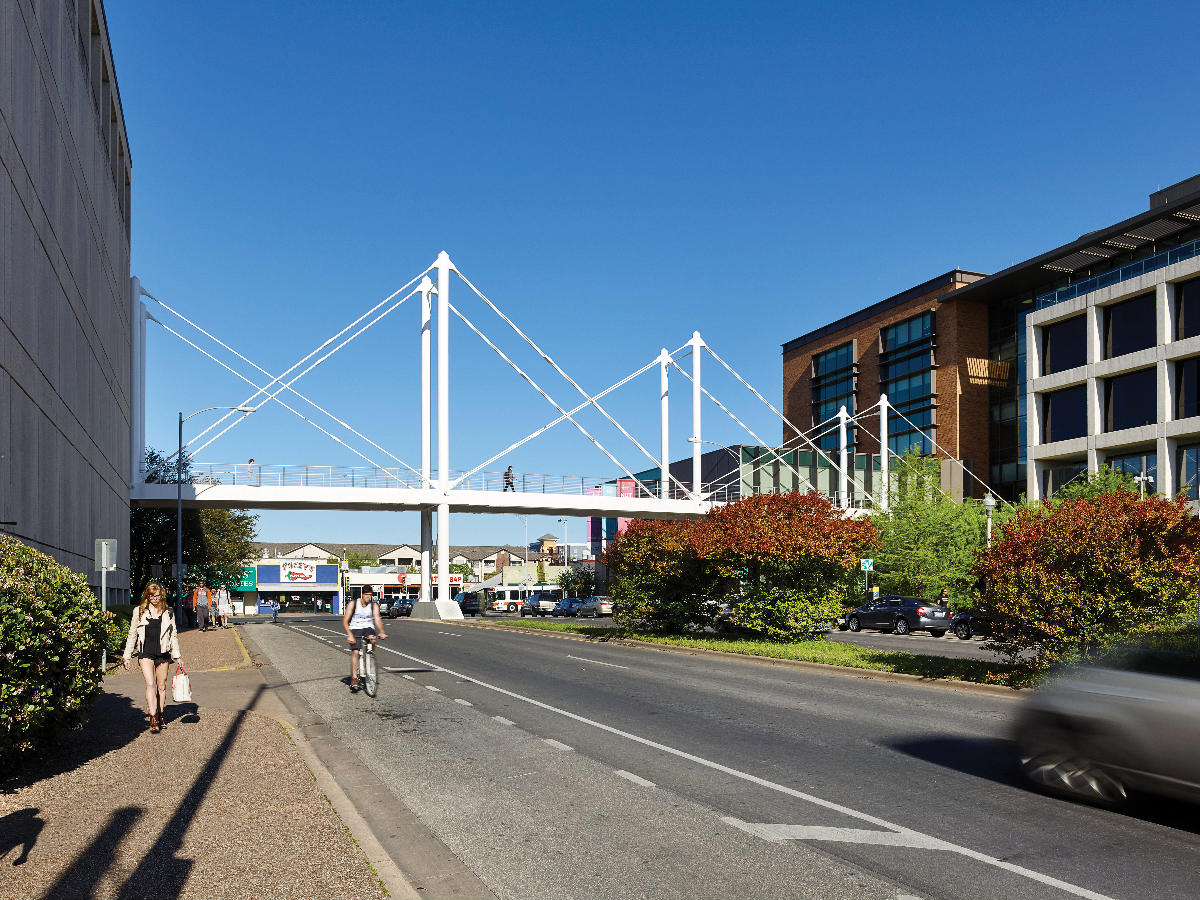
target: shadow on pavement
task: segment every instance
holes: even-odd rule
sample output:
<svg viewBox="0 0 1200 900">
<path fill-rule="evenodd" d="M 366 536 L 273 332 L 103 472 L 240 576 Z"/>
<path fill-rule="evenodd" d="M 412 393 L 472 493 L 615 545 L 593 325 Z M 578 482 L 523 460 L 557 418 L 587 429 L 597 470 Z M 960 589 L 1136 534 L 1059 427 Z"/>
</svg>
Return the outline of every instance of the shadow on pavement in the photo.
<svg viewBox="0 0 1200 900">
<path fill-rule="evenodd" d="M 12 862 L 13 866 L 22 865 L 27 861 L 29 854 L 46 823 L 38 815 L 40 809 L 28 806 L 0 818 L 0 859 L 6 858 L 13 849 L 20 847 L 21 851 Z"/>
<path fill-rule="evenodd" d="M 1013 742 L 1001 739 L 940 737 L 896 741 L 890 744 L 892 748 L 909 756 L 972 776 L 1022 790 L 1041 794 L 1021 776 L 1018 766 L 1017 748 Z M 1195 806 L 1184 801 L 1145 794 L 1133 794 L 1125 806 L 1110 812 L 1193 834 L 1200 834 L 1200 823 L 1197 819 Z M 1075 804 L 1079 801 L 1042 794 L 1058 802 Z"/>
<path fill-rule="evenodd" d="M 21 769 L 0 782 L 0 793 L 11 793 L 44 779 L 72 770 L 131 742 L 145 730 L 146 715 L 130 698 L 114 693 L 103 693 L 92 705 L 87 723 L 79 730 L 66 732 L 53 747 L 52 752 L 25 761 Z"/>
<path fill-rule="evenodd" d="M 170 819 L 124 883 L 118 895 L 119 900 L 132 900 L 151 897 L 161 900 L 178 900 L 194 864 L 193 860 L 178 857 L 178 853 L 191 822 L 213 784 L 220 767 L 228 756 L 241 725 L 267 688 L 260 685 L 245 708 L 237 712 L 221 741 L 194 780 Z M 113 813 L 102 832 L 75 860 L 44 896 L 44 900 L 56 900 L 63 897 L 93 898 L 98 884 L 114 858 L 117 845 L 126 837 L 143 811 L 135 807 L 125 807 Z M 148 790 L 156 784 L 154 775 L 148 772 L 146 784 Z M 197 715 L 194 709 L 184 717 Z"/>
</svg>

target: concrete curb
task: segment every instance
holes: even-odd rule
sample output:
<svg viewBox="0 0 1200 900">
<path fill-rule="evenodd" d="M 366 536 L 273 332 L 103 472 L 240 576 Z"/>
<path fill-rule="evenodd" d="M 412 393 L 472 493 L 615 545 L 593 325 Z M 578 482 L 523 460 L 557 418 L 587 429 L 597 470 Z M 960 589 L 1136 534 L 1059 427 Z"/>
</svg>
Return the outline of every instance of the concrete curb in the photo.
<svg viewBox="0 0 1200 900">
<path fill-rule="evenodd" d="M 1019 699 L 1020 690 L 1000 685 L 991 685 L 972 682 L 933 678 L 905 673 L 899 673 L 807 661 L 768 657 L 704 648 L 676 646 L 625 638 L 613 638 L 601 641 L 587 636 L 532 628 L 528 629 L 482 622 L 443 621 L 438 624 L 497 630 L 515 631 L 587 643 L 607 643 L 694 655 L 709 654 L 731 659 L 760 664 L 779 665 L 873 680 L 905 684 L 916 684 L 946 689 Z"/>
<path fill-rule="evenodd" d="M 433 832 L 366 767 L 354 764 L 355 750 L 339 740 L 290 683 L 285 681 L 273 666 L 260 660 L 264 655 L 249 633 L 246 637 L 260 658 L 259 671 L 294 722 L 284 723 L 293 742 L 316 779 L 318 785 L 337 812 L 389 893 L 404 900 L 429 897 L 463 900 L 470 898 L 494 900 L 495 894 Z"/>
</svg>

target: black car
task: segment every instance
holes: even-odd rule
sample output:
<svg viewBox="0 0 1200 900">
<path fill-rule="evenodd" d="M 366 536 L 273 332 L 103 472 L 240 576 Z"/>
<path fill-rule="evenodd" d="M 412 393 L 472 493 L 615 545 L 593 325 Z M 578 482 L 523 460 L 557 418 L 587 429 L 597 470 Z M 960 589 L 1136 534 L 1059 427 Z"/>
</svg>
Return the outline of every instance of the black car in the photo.
<svg viewBox="0 0 1200 900">
<path fill-rule="evenodd" d="M 389 605 L 386 612 L 387 618 L 394 618 L 402 616 L 411 616 L 413 605 L 413 601 L 409 598 L 402 598 L 398 597 L 389 599 Z"/>
<path fill-rule="evenodd" d="M 960 611 L 954 615 L 951 621 L 951 628 L 958 638 L 967 640 L 976 635 L 985 636 L 990 636 L 992 632 L 990 616 L 986 610 L 977 609 Z"/>
<path fill-rule="evenodd" d="M 894 632 L 902 635 L 918 630 L 924 630 L 934 637 L 942 637 L 950 627 L 951 616 L 947 609 L 934 603 L 903 596 L 881 596 L 853 610 L 846 616 L 846 624 L 850 631 L 857 632 L 865 628 Z"/>
<path fill-rule="evenodd" d="M 475 616 L 481 614 L 481 604 L 478 592 L 459 592 L 454 599 L 459 605 L 462 612 L 465 616 Z"/>
</svg>

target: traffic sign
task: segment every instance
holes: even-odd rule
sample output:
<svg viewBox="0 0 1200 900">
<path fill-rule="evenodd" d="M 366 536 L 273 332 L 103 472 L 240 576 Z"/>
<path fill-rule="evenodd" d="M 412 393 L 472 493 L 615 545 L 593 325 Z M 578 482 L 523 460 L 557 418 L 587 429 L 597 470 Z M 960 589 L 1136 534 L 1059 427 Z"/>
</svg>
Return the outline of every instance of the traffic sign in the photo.
<svg viewBox="0 0 1200 900">
<path fill-rule="evenodd" d="M 861 559 L 860 562 L 861 570 L 865 572 L 873 571 L 873 559 Z"/>
<path fill-rule="evenodd" d="M 117 539 L 95 539 L 94 545 L 95 549 L 95 571 L 115 571 L 117 567 Z"/>
</svg>

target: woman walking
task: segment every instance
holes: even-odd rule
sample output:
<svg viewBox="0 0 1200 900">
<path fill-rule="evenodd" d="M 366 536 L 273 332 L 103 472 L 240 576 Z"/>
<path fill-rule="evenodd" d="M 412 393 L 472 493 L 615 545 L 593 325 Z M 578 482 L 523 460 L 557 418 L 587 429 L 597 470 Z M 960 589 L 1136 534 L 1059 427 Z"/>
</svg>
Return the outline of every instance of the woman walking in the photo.
<svg viewBox="0 0 1200 900">
<path fill-rule="evenodd" d="M 166 726 L 163 717 L 167 687 L 167 677 L 171 660 L 181 662 L 175 617 L 166 603 L 166 591 L 158 584 L 151 581 L 144 590 L 139 607 L 134 610 L 122 660 L 124 668 L 129 671 L 131 658 L 136 657 L 145 680 L 147 705 L 151 733 L 158 733 Z"/>
</svg>

